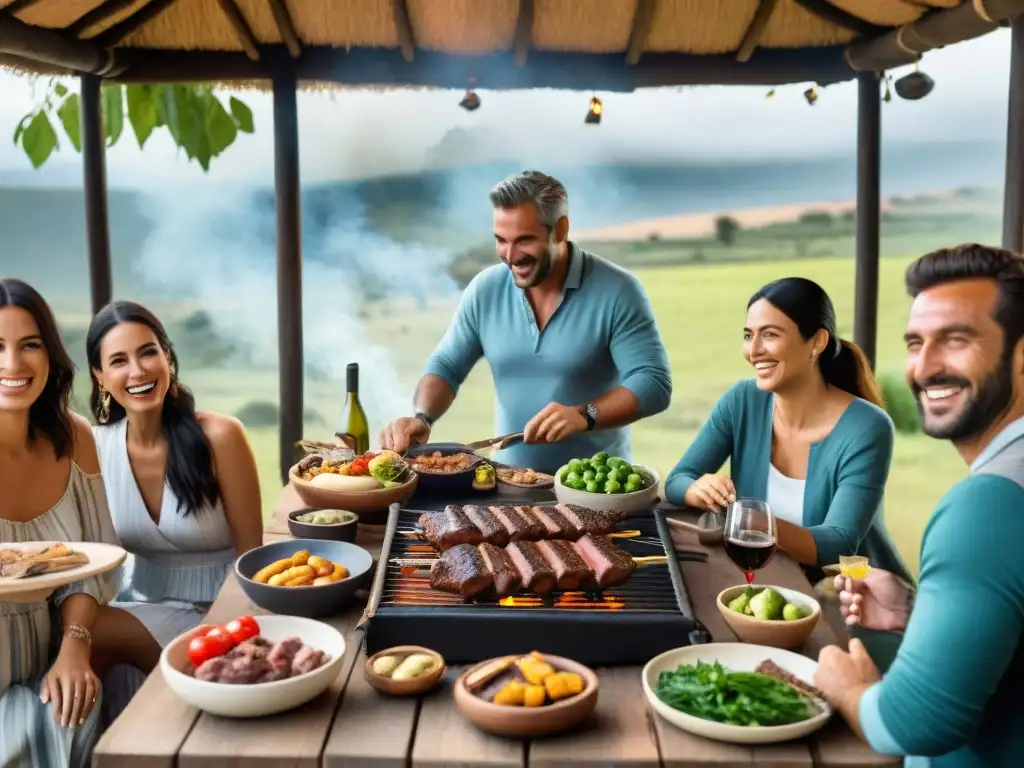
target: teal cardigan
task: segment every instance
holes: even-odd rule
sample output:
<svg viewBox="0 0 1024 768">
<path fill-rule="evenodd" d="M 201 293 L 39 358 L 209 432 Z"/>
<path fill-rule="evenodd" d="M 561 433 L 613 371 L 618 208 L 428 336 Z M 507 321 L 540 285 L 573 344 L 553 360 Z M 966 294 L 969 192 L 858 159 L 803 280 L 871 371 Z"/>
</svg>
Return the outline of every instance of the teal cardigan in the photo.
<svg viewBox="0 0 1024 768">
<path fill-rule="evenodd" d="M 862 399 L 854 399 L 827 437 L 811 445 L 805 485 L 803 523 L 815 539 L 819 566 L 837 563 L 840 555 L 866 555 L 874 567 L 886 569 L 913 581 L 886 530 L 882 517 L 882 501 L 893 452 L 894 427 L 884 410 Z M 765 500 L 771 459 L 774 395 L 759 390 L 752 379 L 736 383 L 719 399 L 696 438 L 666 479 L 665 492 L 668 502 L 683 507 L 686 490 L 702 475 L 717 472 L 728 458 L 731 462 L 731 476 L 739 496 Z"/>
</svg>

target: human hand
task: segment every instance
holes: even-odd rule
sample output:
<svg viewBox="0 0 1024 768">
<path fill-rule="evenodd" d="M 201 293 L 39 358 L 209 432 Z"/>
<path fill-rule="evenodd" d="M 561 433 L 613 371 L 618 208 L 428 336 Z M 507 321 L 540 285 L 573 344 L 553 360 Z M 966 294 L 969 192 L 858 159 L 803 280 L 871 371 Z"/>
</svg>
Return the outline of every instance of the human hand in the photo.
<svg viewBox="0 0 1024 768">
<path fill-rule="evenodd" d="M 96 700 L 99 683 L 91 668 L 90 659 L 91 654 L 89 645 L 81 640 L 65 636 L 56 660 L 43 679 L 40 692 L 40 700 L 44 703 L 52 702 L 53 719 L 65 727 L 77 727 L 84 724 Z"/>
<path fill-rule="evenodd" d="M 585 431 L 588 425 L 587 419 L 583 416 L 578 407 L 551 402 L 547 405 L 528 422 L 524 429 L 524 443 L 556 443 L 574 434 Z"/>
<path fill-rule="evenodd" d="M 424 444 L 429 440 L 431 429 L 423 420 L 417 417 L 400 417 L 384 427 L 379 434 L 379 442 L 382 449 L 394 451 L 399 454 L 404 454 L 413 445 Z"/>
<path fill-rule="evenodd" d="M 736 489 L 730 477 L 724 475 L 706 474 L 693 482 L 684 495 L 684 504 L 690 507 L 709 510 L 718 513 L 724 512 L 727 507 L 736 501 Z"/>
<path fill-rule="evenodd" d="M 848 625 L 883 631 L 904 631 L 908 622 L 913 589 L 901 579 L 890 572 L 882 569 L 872 568 L 863 579 L 856 580 L 840 575 L 835 578 L 835 588 L 839 596 L 841 614 Z"/>
<path fill-rule="evenodd" d="M 862 642 L 855 637 L 849 641 L 848 652 L 835 645 L 827 646 L 821 650 L 812 683 L 825 697 L 831 705 L 845 714 L 856 711 L 860 696 L 867 687 L 881 679 L 881 674 L 871 658 Z"/>
</svg>

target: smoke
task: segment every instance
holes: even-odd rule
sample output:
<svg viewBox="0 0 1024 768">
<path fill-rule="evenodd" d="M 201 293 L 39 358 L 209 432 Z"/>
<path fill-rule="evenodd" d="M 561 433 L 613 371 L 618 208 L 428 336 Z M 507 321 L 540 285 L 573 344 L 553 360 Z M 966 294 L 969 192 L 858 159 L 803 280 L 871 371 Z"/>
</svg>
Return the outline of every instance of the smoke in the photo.
<svg viewBox="0 0 1024 768">
<path fill-rule="evenodd" d="M 373 338 L 369 327 L 394 303 L 421 309 L 431 300 L 458 292 L 445 267 L 453 256 L 447 250 L 397 242 L 370 224 L 361 201 L 349 190 L 330 187 L 303 191 L 303 337 L 306 369 L 334 381 L 343 382 L 347 363 L 359 363 L 361 400 L 372 424 L 380 425 L 409 410 L 410 384 L 400 380 L 391 352 L 382 340 Z M 241 351 L 237 362 L 251 368 L 277 368 L 278 362 L 276 248 L 274 199 L 270 191 L 224 189 L 210 184 L 190 188 L 188 193 L 151 194 L 144 198 L 143 211 L 154 225 L 143 247 L 136 271 L 145 294 L 198 304 L 211 320 L 218 335 Z M 325 414 L 332 425 L 344 395 L 339 385 L 335 412 Z M 276 400 L 276 390 L 264 399 Z"/>
</svg>

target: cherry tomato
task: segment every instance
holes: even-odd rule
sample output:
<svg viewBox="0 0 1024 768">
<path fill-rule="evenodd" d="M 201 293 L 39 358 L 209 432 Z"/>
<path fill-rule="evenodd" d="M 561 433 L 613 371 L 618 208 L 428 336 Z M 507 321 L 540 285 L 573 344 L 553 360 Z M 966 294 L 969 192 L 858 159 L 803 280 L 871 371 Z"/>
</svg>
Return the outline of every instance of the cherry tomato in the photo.
<svg viewBox="0 0 1024 768">
<path fill-rule="evenodd" d="M 189 658 L 193 668 L 197 668 L 207 660 L 214 658 L 223 654 L 220 643 L 215 639 L 211 639 L 205 636 L 200 636 L 192 639 L 189 644 L 188 649 Z"/>
<path fill-rule="evenodd" d="M 235 619 L 227 624 L 225 628 L 237 644 L 241 643 L 259 634 L 260 630 L 259 626 L 255 619 L 251 616 L 244 616 Z"/>
<path fill-rule="evenodd" d="M 218 625 L 207 631 L 205 635 L 205 639 L 219 647 L 220 651 L 217 655 L 222 655 L 233 648 L 236 642 L 228 630 L 223 626 Z"/>
</svg>

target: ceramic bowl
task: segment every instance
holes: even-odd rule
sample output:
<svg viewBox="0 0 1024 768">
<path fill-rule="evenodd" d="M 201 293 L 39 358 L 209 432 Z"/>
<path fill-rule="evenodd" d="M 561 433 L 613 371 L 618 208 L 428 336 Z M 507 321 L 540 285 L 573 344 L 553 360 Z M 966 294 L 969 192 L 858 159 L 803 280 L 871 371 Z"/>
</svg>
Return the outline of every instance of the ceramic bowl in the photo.
<svg viewBox="0 0 1024 768">
<path fill-rule="evenodd" d="M 346 542 L 317 539 L 285 539 L 254 548 L 237 559 L 235 565 L 235 574 L 247 597 L 259 607 L 276 614 L 314 618 L 337 614 L 357 599 L 356 592 L 367 584 L 371 575 L 373 564 L 372 556 L 362 547 Z M 294 587 L 274 586 L 253 581 L 252 577 L 262 568 L 303 549 L 343 566 L 351 573 L 348 578 L 327 585 Z"/>
<path fill-rule="evenodd" d="M 296 519 L 300 516 L 312 512 L 351 512 L 350 510 L 330 509 L 302 509 L 289 513 L 287 521 L 289 530 L 293 537 L 297 538 L 330 540 L 354 543 L 356 538 L 359 519 L 357 515 L 349 521 L 330 525 L 322 525 L 302 522 Z"/>
<path fill-rule="evenodd" d="M 772 585 L 755 584 L 754 587 L 770 587 L 780 593 L 787 602 L 799 606 L 807 615 L 803 618 L 791 621 L 779 620 L 763 620 L 728 609 L 728 603 L 740 595 L 745 590 L 747 585 L 743 584 L 725 589 L 717 595 L 716 603 L 725 621 L 741 641 L 759 645 L 787 649 L 796 649 L 802 647 L 819 621 L 821 612 L 820 604 L 814 598 L 796 590 Z"/>
<path fill-rule="evenodd" d="M 200 710 L 225 717 L 240 718 L 260 717 L 295 708 L 318 696 L 332 684 L 342 669 L 346 648 L 343 635 L 329 625 L 315 620 L 288 616 L 259 616 L 260 634 L 272 642 L 298 636 L 305 644 L 329 654 L 331 660 L 312 672 L 279 681 L 246 685 L 219 683 L 199 680 L 192 676 L 192 668 L 188 656 L 188 644 L 193 637 L 207 630 L 209 625 L 197 627 L 181 635 L 166 646 L 161 653 L 159 667 L 169 688 L 184 701 Z"/>
<path fill-rule="evenodd" d="M 356 514 L 362 522 L 377 522 L 382 516 L 386 518 L 390 505 L 396 503 L 403 505 L 411 498 L 418 486 L 420 475 L 410 471 L 408 480 L 394 488 L 383 488 L 365 491 L 342 491 L 318 487 L 300 477 L 296 465 L 289 470 L 290 483 L 303 503 L 308 507 L 314 509 L 338 509 L 350 511 Z"/>
<path fill-rule="evenodd" d="M 482 730 L 499 735 L 518 737 L 537 737 L 566 731 L 579 725 L 592 714 L 597 704 L 599 687 L 598 678 L 595 672 L 582 664 L 562 657 L 544 654 L 546 660 L 558 671 L 578 673 L 584 679 L 584 690 L 579 694 L 541 707 L 526 707 L 495 704 L 468 689 L 466 682 L 467 677 L 480 668 L 498 660 L 490 659 L 467 669 L 454 683 L 454 695 L 457 708 L 471 722 Z"/>
<path fill-rule="evenodd" d="M 660 477 L 656 470 L 640 464 L 632 465 L 642 470 L 652 478 L 652 484 L 646 489 L 632 493 L 611 494 L 595 493 L 569 488 L 562 484 L 556 475 L 554 486 L 554 493 L 559 503 L 573 504 L 601 511 L 620 510 L 630 513 L 651 510 L 658 502 Z"/>
<path fill-rule="evenodd" d="M 763 660 L 769 660 L 807 684 L 812 684 L 817 662 L 800 654 L 776 648 L 738 643 L 713 643 L 688 646 L 665 652 L 650 660 L 641 672 L 643 690 L 652 710 L 675 727 L 706 738 L 737 744 L 765 744 L 782 742 L 802 738 L 824 726 L 832 715 L 832 710 L 827 703 L 820 702 L 820 712 L 804 721 L 780 726 L 747 726 L 728 724 L 702 719 L 671 707 L 657 696 L 658 681 L 662 672 L 674 671 L 680 666 L 691 665 L 699 661 L 710 663 L 717 661 L 729 671 L 753 671 Z"/>
<path fill-rule="evenodd" d="M 412 696 L 422 694 L 434 687 L 443 676 L 447 668 L 444 659 L 435 651 L 420 646 L 406 645 L 385 649 L 367 658 L 364 664 L 364 677 L 371 686 L 380 693 L 393 696 Z M 427 654 L 436 660 L 434 668 L 429 672 L 409 680 L 395 680 L 390 677 L 378 674 L 373 671 L 373 664 L 378 658 L 386 656 L 398 656 L 405 657 L 416 653 Z"/>
</svg>

